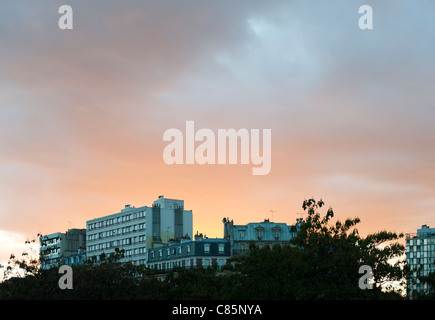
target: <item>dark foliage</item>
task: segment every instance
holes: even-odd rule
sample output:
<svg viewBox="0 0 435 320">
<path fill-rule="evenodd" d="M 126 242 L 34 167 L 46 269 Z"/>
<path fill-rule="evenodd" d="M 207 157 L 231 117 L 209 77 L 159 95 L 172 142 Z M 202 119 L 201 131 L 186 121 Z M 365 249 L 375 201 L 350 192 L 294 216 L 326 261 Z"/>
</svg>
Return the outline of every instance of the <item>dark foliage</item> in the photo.
<svg viewBox="0 0 435 320">
<path fill-rule="evenodd" d="M 303 202 L 303 209 L 308 213 L 297 236 L 287 245 L 260 248 L 251 246 L 249 255 L 239 256 L 231 259 L 229 264 L 223 271 L 212 268 L 177 269 L 169 272 L 162 281 L 149 269 L 119 262 L 120 256 L 108 257 L 98 264 L 92 263 L 73 267 L 73 289 L 61 290 L 57 284 L 61 276 L 56 269 L 40 270 L 33 268 L 24 277 L 12 277 L 0 284 L 0 299 L 76 299 L 85 300 L 96 299 L 100 300 L 143 299 L 220 299 L 224 300 L 253 299 L 259 300 L 284 299 L 301 299 L 305 300 L 322 299 L 404 299 L 399 290 L 386 285 L 393 281 L 403 286 L 407 273 L 406 263 L 392 265 L 389 259 L 401 257 L 404 252 L 404 247 L 395 241 L 403 236 L 384 231 L 362 238 L 355 227 L 360 222 L 358 218 L 332 223 L 334 213 L 332 209 L 328 209 L 324 218 L 316 211 L 324 206 L 323 202 L 310 199 Z M 358 268 L 363 265 L 369 265 L 373 270 L 373 288 L 363 290 L 358 285 L 361 275 Z"/>
</svg>

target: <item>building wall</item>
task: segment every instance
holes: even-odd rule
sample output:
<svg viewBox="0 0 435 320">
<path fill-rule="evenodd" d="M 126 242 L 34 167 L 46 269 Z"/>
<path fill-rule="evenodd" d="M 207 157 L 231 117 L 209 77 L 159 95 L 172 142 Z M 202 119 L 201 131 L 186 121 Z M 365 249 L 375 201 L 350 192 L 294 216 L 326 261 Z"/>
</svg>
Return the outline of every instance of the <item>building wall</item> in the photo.
<svg viewBox="0 0 435 320">
<path fill-rule="evenodd" d="M 168 199 L 160 196 L 158 200 L 154 201 L 152 208 L 148 208 L 147 225 L 150 226 L 147 236 L 147 248 L 159 247 L 168 244 L 170 239 L 179 239 L 184 236 L 193 237 L 193 215 L 191 210 L 184 210 L 184 200 Z"/>
<path fill-rule="evenodd" d="M 61 257 L 62 237 L 62 233 L 54 233 L 47 235 L 39 237 L 40 243 L 41 267 L 42 269 L 46 269 L 55 266 L 57 266 L 59 262 Z"/>
<path fill-rule="evenodd" d="M 417 230 L 417 233 L 406 235 L 406 258 L 411 270 L 411 274 L 409 279 L 407 279 L 408 296 L 412 296 L 414 292 L 428 292 L 429 288 L 426 284 L 420 283 L 417 276 L 426 276 L 435 271 L 434 265 L 435 257 L 435 228 L 430 228 L 426 225 L 423 225 L 422 228 Z"/>
<path fill-rule="evenodd" d="M 101 217 L 87 221 L 87 258 L 99 261 L 101 254 L 109 255 L 115 253 L 115 247 L 124 250 L 125 257 L 121 261 L 133 261 L 139 264 L 144 262 L 146 258 L 146 222 L 147 206 L 136 208 L 126 204 L 125 208 L 118 213 Z"/>
<path fill-rule="evenodd" d="M 288 244 L 292 238 L 296 235 L 302 221 L 301 219 L 297 219 L 297 223 L 294 225 L 288 225 L 285 223 L 279 223 L 271 222 L 268 220 L 258 223 L 249 223 L 245 225 L 234 225 L 233 221 L 226 218 L 223 219 L 224 227 L 224 238 L 230 242 L 231 251 L 232 255 L 243 254 L 247 254 L 249 251 L 249 247 L 251 243 L 261 247 L 265 245 L 272 246 L 276 244 Z"/>
<path fill-rule="evenodd" d="M 62 246 L 63 256 L 66 257 L 77 254 L 86 250 L 86 229 L 69 229 L 63 236 Z"/>
<path fill-rule="evenodd" d="M 145 206 L 137 208 L 127 205 L 121 212 L 87 221 L 87 258 L 98 260 L 102 254 L 113 254 L 116 247 L 124 251 L 124 258 L 120 260 L 124 262 L 130 261 L 135 264 L 146 264 L 147 256 L 147 249 L 156 246 L 162 246 L 168 244 L 169 239 L 176 237 L 175 231 L 177 228 L 179 234 L 183 234 L 192 236 L 192 210 L 184 210 L 184 200 L 165 199 L 162 195 L 154 203 L 152 207 Z M 181 218 L 176 229 L 176 214 Z"/>
<path fill-rule="evenodd" d="M 86 229 L 71 229 L 64 233 L 59 232 L 39 237 L 40 242 L 41 268 L 45 269 L 58 266 L 63 263 L 63 259 L 65 258 L 85 251 L 86 247 Z"/>
<path fill-rule="evenodd" d="M 178 242 L 157 248 L 152 248 L 148 250 L 148 266 L 153 269 L 163 272 L 168 271 L 176 267 L 190 268 L 201 267 L 206 267 L 214 265 L 221 267 L 227 263 L 227 260 L 230 256 L 230 250 L 229 241 L 222 239 L 214 239 L 200 238 L 195 241 L 189 240 Z"/>
<path fill-rule="evenodd" d="M 72 255 L 69 256 L 62 259 L 62 264 L 67 265 L 73 266 L 74 265 L 82 265 L 85 263 L 86 259 L 86 253 L 84 252 L 85 253 L 80 253 Z"/>
</svg>

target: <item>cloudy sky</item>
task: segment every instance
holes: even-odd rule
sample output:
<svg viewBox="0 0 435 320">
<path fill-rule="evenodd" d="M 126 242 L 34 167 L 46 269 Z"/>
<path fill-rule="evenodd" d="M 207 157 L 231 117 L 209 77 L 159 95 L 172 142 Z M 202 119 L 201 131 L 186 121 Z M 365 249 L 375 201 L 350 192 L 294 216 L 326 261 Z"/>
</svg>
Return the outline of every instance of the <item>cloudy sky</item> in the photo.
<svg viewBox="0 0 435 320">
<path fill-rule="evenodd" d="M 6 261 L 15 245 L 18 251 L 23 241 L 44 234 L 84 227 L 86 220 L 118 212 L 127 204 L 138 206 L 149 205 L 160 196 L 185 200 L 185 208 L 194 211 L 194 229 L 211 237 L 222 237 L 222 217 L 229 217 L 237 224 L 262 221 L 273 216 L 274 221 L 293 223 L 302 211 L 302 201 L 310 197 L 321 198 L 334 209 L 337 218 L 359 217 L 362 223 L 358 227 L 362 235 L 386 229 L 397 232 L 415 232 L 422 224 L 435 225 L 435 96 L 433 88 L 435 80 L 434 2 L 430 0 L 337 1 L 255 0 L 220 1 L 70 0 L 73 11 L 73 30 L 59 30 L 59 8 L 65 1 L 2 0 L 0 6 L 0 261 Z M 250 165 L 166 165 L 163 160 L 163 133 L 170 128 L 184 130 L 187 119 L 195 122 L 195 128 L 272 129 L 272 170 L 267 176 L 253 176 Z M 373 30 L 358 29 L 359 7 L 365 3 L 373 7 Z"/>
</svg>

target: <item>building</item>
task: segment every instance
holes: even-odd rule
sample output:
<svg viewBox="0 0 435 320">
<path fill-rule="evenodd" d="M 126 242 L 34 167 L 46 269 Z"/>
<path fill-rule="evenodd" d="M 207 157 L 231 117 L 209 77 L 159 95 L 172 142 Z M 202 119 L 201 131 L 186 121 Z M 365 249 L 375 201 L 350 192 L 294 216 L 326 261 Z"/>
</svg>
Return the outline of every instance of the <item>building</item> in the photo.
<svg viewBox="0 0 435 320">
<path fill-rule="evenodd" d="M 62 264 L 67 265 L 74 266 L 79 265 L 83 265 L 86 261 L 87 257 L 86 252 L 82 252 L 80 253 L 79 253 L 65 257 Z"/>
<path fill-rule="evenodd" d="M 178 239 L 184 236 L 192 237 L 193 219 L 191 210 L 184 210 L 184 200 L 169 199 L 159 196 L 158 200 L 155 201 L 151 207 L 144 206 L 136 208 L 130 205 L 126 205 L 120 212 L 113 214 L 90 220 L 86 222 L 87 242 L 87 258 L 98 262 L 103 252 L 105 255 L 114 253 L 116 247 L 124 251 L 124 257 L 120 260 L 124 262 L 130 261 L 134 264 L 146 264 L 147 258 L 147 249 L 167 245 L 170 239 Z"/>
<path fill-rule="evenodd" d="M 406 234 L 406 255 L 407 261 L 410 267 L 411 274 L 409 279 L 407 279 L 407 286 L 408 296 L 412 297 L 416 293 L 428 293 L 430 288 L 425 284 L 419 281 L 418 277 L 428 275 L 435 270 L 434 266 L 435 256 L 435 228 L 431 228 L 424 224 L 421 229 L 417 229 L 417 233 Z"/>
<path fill-rule="evenodd" d="M 59 232 L 39 237 L 40 245 L 41 269 L 47 269 L 53 267 L 57 267 L 64 264 L 64 259 L 70 256 L 78 254 L 83 254 L 86 248 L 86 229 L 70 229 L 65 233 L 61 233 Z"/>
<path fill-rule="evenodd" d="M 227 260 L 230 256 L 230 248 L 229 241 L 221 238 L 216 238 L 210 239 L 205 237 L 201 234 L 197 234 L 194 241 L 186 237 L 178 240 L 174 240 L 168 245 L 157 248 L 148 249 L 148 267 L 163 273 L 168 271 L 177 267 L 187 268 L 208 267 L 216 265 L 220 268 L 226 264 Z"/>
<path fill-rule="evenodd" d="M 224 238 L 219 238 L 211 239 L 204 237 L 200 234 L 195 235 L 195 241 L 189 239 L 177 239 L 165 246 L 154 248 L 148 250 L 148 260 L 147 265 L 151 268 L 162 272 L 166 272 L 176 267 L 190 268 L 197 267 L 205 267 L 216 265 L 220 268 L 227 263 L 227 260 L 234 255 L 245 254 L 249 254 L 249 247 L 252 243 L 260 247 L 267 245 L 272 246 L 276 244 L 280 245 L 289 244 L 291 239 L 296 236 L 303 219 L 297 219 L 296 225 L 290 226 L 285 223 L 276 223 L 265 220 L 260 223 L 249 223 L 246 225 L 234 225 L 233 221 L 224 217 Z"/>
<path fill-rule="evenodd" d="M 272 246 L 276 244 L 282 245 L 283 244 L 289 244 L 290 240 L 295 237 L 299 229 L 302 219 L 297 219 L 297 223 L 294 225 L 288 225 L 285 223 L 278 223 L 272 222 L 267 219 L 259 223 L 249 223 L 245 225 L 234 225 L 233 221 L 228 218 L 223 218 L 224 228 L 224 239 L 230 242 L 231 255 L 247 254 L 249 251 L 249 245 L 254 244 L 260 247 L 267 245 Z"/>
</svg>

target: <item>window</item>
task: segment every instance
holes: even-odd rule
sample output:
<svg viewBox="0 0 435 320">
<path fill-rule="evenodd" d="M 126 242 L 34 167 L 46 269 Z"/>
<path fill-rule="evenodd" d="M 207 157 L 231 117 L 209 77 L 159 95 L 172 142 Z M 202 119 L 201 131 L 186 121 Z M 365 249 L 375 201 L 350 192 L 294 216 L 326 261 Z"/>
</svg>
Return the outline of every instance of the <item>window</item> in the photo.
<svg viewBox="0 0 435 320">
<path fill-rule="evenodd" d="M 204 244 L 204 253 L 208 253 L 206 254 L 210 253 L 210 244 Z"/>
<path fill-rule="evenodd" d="M 256 228 L 255 227 L 256 232 L 256 236 L 258 240 L 259 240 L 263 239 L 264 235 L 264 227 L 262 227 L 261 225 L 259 226 Z"/>
<path fill-rule="evenodd" d="M 219 244 L 218 247 L 218 252 L 219 254 L 223 254 L 224 252 L 225 245 L 223 244 Z"/>
<path fill-rule="evenodd" d="M 242 253 L 242 254 L 247 252 L 248 251 L 248 247 L 246 243 L 240 243 L 239 246 L 239 250 L 240 252 L 238 253 Z"/>
<path fill-rule="evenodd" d="M 224 259 L 218 259 L 217 262 L 219 267 L 221 267 L 225 265 L 226 264 L 226 260 Z"/>
</svg>

